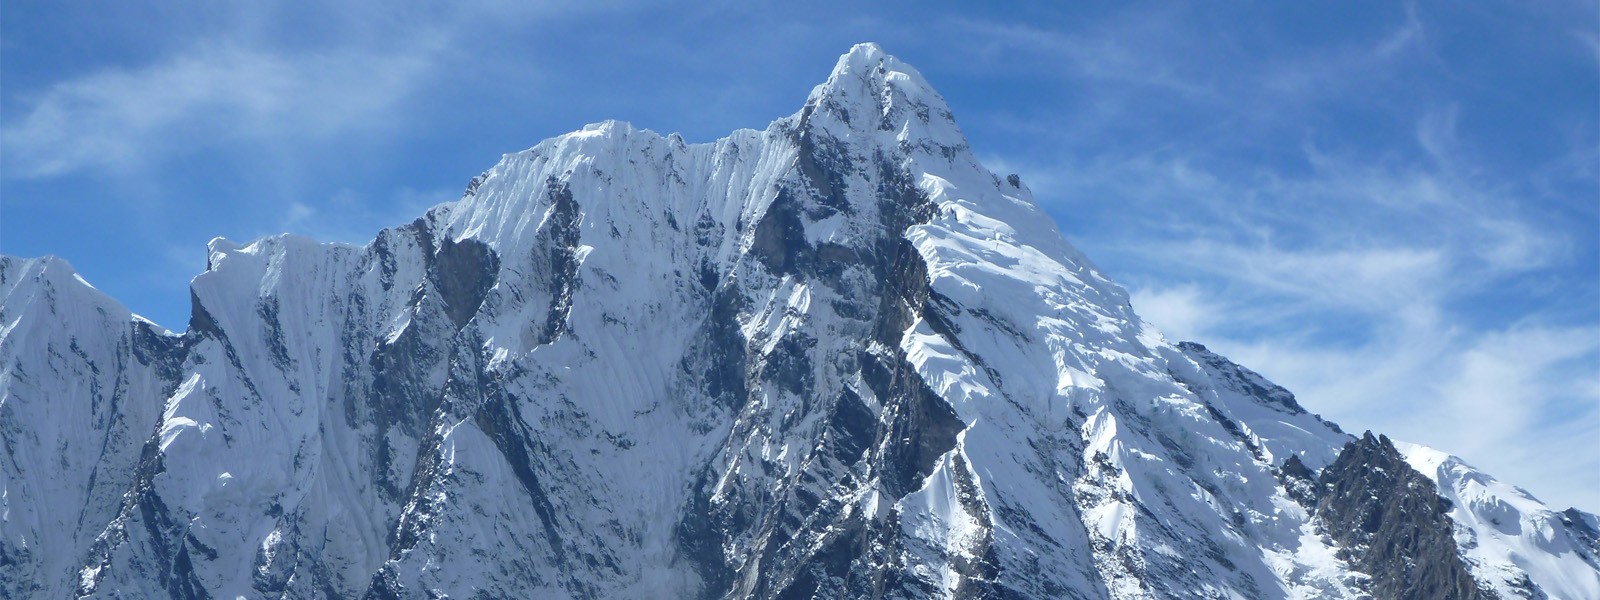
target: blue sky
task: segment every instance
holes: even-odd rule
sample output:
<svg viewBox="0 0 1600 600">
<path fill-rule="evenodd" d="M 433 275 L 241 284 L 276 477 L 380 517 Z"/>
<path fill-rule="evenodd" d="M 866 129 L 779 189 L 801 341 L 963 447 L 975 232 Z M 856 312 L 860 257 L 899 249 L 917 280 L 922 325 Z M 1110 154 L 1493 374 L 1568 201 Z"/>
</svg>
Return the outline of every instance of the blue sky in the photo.
<svg viewBox="0 0 1600 600">
<path fill-rule="evenodd" d="M 6 3 L 0 18 L 0 252 L 25 256 L 53 254 L 69 259 L 88 280 L 159 323 L 180 330 L 187 323 L 187 280 L 204 268 L 204 243 L 214 235 L 243 240 L 285 231 L 358 244 L 449 199 L 502 154 L 607 117 L 703 142 L 792 113 L 851 43 L 873 40 L 919 68 L 947 99 L 983 161 L 996 171 L 1021 173 L 1070 239 L 1134 293 L 1136 309 L 1174 338 L 1201 341 L 1298 392 L 1306 405 L 1356 431 L 1369 428 L 1450 451 L 1556 505 L 1600 510 L 1600 24 L 1600 7 L 1586 2 L 1153 4 L 1017 2 L 1000 7 L 911 2 L 789 5 L 740 2 L 432 5 L 355 1 L 333 7 L 271 3 Z"/>
</svg>

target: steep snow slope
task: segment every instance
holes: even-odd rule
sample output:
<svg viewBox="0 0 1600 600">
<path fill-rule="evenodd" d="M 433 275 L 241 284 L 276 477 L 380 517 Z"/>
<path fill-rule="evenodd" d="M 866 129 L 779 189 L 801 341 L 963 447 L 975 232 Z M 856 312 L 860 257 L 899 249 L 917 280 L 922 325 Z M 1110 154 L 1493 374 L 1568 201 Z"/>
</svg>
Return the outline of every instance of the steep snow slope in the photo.
<svg viewBox="0 0 1600 600">
<path fill-rule="evenodd" d="M 1593 516 L 1574 510 L 1555 512 L 1520 488 L 1505 484 L 1465 463 L 1459 458 L 1425 446 L 1413 444 L 1397 444 L 1408 463 L 1439 485 L 1440 495 L 1449 502 L 1455 538 L 1465 560 L 1501 597 L 1600 598 L 1600 546 L 1596 540 Z"/>
<path fill-rule="evenodd" d="M 66 262 L 53 258 L 23 260 L 0 256 L 0 416 L 0 437 L 5 447 L 5 460 L 0 466 L 0 570 L 0 597 L 62 597 L 65 582 L 75 577 L 85 551 L 113 515 L 134 478 L 134 470 L 159 415 L 161 398 L 172 369 L 161 352 L 173 339 L 165 331 L 137 317 L 87 284 Z"/>
<path fill-rule="evenodd" d="M 0 397 L 5 511 L 0 528 L 1 594 L 8 597 L 811 597 L 1356 598 L 1392 572 L 1361 573 L 1319 515 L 1366 515 L 1374 508 L 1323 491 L 1353 487 L 1314 473 L 1331 465 L 1364 488 L 1429 507 L 1439 496 L 1413 479 L 1362 478 L 1366 446 L 1300 406 L 1288 392 L 1196 344 L 1171 345 L 1133 313 L 1126 294 L 1064 240 L 1017 177 L 997 178 L 975 160 L 944 101 L 915 70 L 870 44 L 853 47 L 795 115 L 703 145 L 609 121 L 546 141 L 473 178 L 462 198 L 356 248 L 283 235 L 242 245 L 213 239 L 207 271 L 193 280 L 193 317 L 185 334 L 172 336 L 130 316 L 53 260 L 0 262 Z M 1461 554 L 1486 586 L 1526 571 L 1552 594 L 1586 590 L 1532 572 L 1547 546 L 1526 546 L 1534 561 L 1503 563 Z M 1594 541 L 1592 516 L 1575 513 L 1565 521 L 1543 521 L 1566 539 Z M 1587 581 L 1595 565 L 1552 554 L 1569 581 Z"/>
</svg>

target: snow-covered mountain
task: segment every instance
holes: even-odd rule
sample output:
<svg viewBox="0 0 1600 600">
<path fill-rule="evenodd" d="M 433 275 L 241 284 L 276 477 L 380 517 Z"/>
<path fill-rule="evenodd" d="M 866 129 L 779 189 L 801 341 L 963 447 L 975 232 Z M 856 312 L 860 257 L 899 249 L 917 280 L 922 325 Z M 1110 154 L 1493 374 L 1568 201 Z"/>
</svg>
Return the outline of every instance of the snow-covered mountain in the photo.
<svg viewBox="0 0 1600 600">
<path fill-rule="evenodd" d="M 609 121 L 543 142 L 472 179 L 463 197 L 357 247 L 282 235 L 245 244 L 212 240 L 207 271 L 194 278 L 189 328 L 177 335 L 131 314 L 56 259 L 0 259 L 0 593 L 5 598 L 560 598 L 927 598 L 1600 598 L 1600 518 L 1574 510 L 1558 512 L 1445 454 L 1371 435 L 1353 437 L 1299 405 L 1292 394 L 1197 344 L 1171 344 L 1132 311 L 1127 294 L 1067 243 L 1018 178 L 991 175 L 974 157 L 944 101 L 913 68 L 865 43 L 850 50 L 795 115 L 703 145 Z"/>
</svg>

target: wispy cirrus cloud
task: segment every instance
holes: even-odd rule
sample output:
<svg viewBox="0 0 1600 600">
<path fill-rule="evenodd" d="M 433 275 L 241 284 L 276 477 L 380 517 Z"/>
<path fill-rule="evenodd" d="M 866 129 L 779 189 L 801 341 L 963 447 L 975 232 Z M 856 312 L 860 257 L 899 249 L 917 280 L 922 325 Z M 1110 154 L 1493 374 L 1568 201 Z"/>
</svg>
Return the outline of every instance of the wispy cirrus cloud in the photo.
<svg viewBox="0 0 1600 600">
<path fill-rule="evenodd" d="M 1308 170 L 1298 175 L 1200 172 L 1191 164 L 1135 163 L 1109 177 L 1137 187 L 1120 193 L 1156 195 L 1153 206 L 1186 200 L 1190 208 L 1144 224 L 1167 241 L 1122 244 L 1096 240 L 1142 270 L 1134 274 L 1134 307 L 1168 333 L 1205 342 L 1298 392 L 1313 407 L 1356 429 L 1370 428 L 1451 451 L 1559 505 L 1600 506 L 1600 398 L 1600 330 L 1585 316 L 1573 321 L 1569 312 L 1595 297 L 1594 287 L 1540 289 L 1522 282 L 1573 263 L 1573 231 L 1522 210 L 1521 186 L 1489 176 L 1454 151 L 1448 113 L 1425 117 L 1416 130 L 1429 159 L 1405 164 L 1376 164 L 1307 149 Z"/>
<path fill-rule="evenodd" d="M 87 169 L 128 173 L 175 154 L 195 152 L 238 143 L 324 139 L 379 127 L 393 117 L 389 112 L 413 90 L 432 65 L 440 43 L 425 36 L 395 52 L 312 52 L 296 55 L 260 51 L 228 42 L 204 43 L 160 61 L 136 67 L 112 68 L 61 81 L 21 102 L 20 114 L 9 117 L 1 131 L 9 168 L 22 177 L 49 177 Z"/>
<path fill-rule="evenodd" d="M 1080 114 L 980 115 L 981 125 L 1036 140 L 1023 151 L 984 157 L 997 170 L 1021 173 L 1076 243 L 1131 289 L 1136 310 L 1172 338 L 1199 340 L 1291 388 L 1311 407 L 1352 428 L 1376 430 L 1455 453 L 1559 506 L 1600 508 L 1600 322 L 1592 308 L 1600 299 L 1592 258 L 1597 141 L 1593 118 L 1580 110 L 1517 123 L 1561 134 L 1527 142 L 1515 128 L 1497 126 L 1505 99 L 1468 75 L 1502 74 L 1489 62 L 1466 63 L 1442 50 L 1462 24 L 1437 25 L 1416 5 L 1406 5 L 1391 18 L 1331 44 L 1296 46 L 1294 52 L 1253 53 L 1250 41 L 1202 37 L 1194 27 L 1168 26 L 1160 13 L 1136 26 L 1115 27 L 1125 15 L 1070 33 L 1009 27 L 970 27 L 977 49 L 997 48 L 987 66 L 1058 64 L 1060 69 L 1033 73 L 1072 84 Z M 1500 145 L 1535 144 L 1536 153 L 1510 153 Z M 1117 50 L 1094 57 L 1095 47 Z"/>
<path fill-rule="evenodd" d="M 1215 87 L 1181 63 L 1157 59 L 1149 49 L 1153 44 L 1168 47 L 1174 43 L 1182 44 L 1187 37 L 1171 35 L 1181 27 L 1182 16 L 1174 11 L 1156 11 L 1135 13 L 1101 28 L 1069 32 L 1043 28 L 1020 22 L 999 22 L 976 19 L 952 19 L 943 26 L 961 35 L 953 41 L 970 45 L 986 67 L 1032 68 L 1041 60 L 1054 66 L 1053 76 L 1084 80 L 1111 81 L 1139 88 L 1154 88 L 1209 101 L 1222 100 Z M 1019 55 L 1029 59 L 1017 65 Z"/>
<path fill-rule="evenodd" d="M 1457 306 L 1475 302 L 1473 290 L 1485 284 L 1507 285 L 1506 279 L 1480 281 L 1476 271 L 1446 269 L 1433 254 L 1419 279 L 1403 253 L 1398 259 L 1378 250 L 1356 256 L 1307 250 L 1287 259 L 1279 252 L 1256 252 L 1244 247 L 1221 247 L 1193 253 L 1171 267 L 1203 265 L 1203 274 L 1148 276 L 1133 291 L 1134 308 L 1174 339 L 1197 339 L 1297 392 L 1308 406 L 1353 429 L 1373 429 L 1456 453 L 1506 480 L 1521 484 L 1556 506 L 1574 505 L 1590 509 L 1600 503 L 1600 329 L 1589 322 L 1538 311 L 1506 325 L 1476 323 Z M 1212 242 L 1196 241 L 1191 247 L 1205 247 Z"/>
<path fill-rule="evenodd" d="M 322 241 L 363 244 L 371 240 L 381 228 L 401 225 L 416 219 L 433 206 L 459 198 L 460 189 L 419 190 L 401 186 L 375 199 L 355 190 L 342 189 L 325 198 L 319 198 L 312 202 L 291 201 L 269 232 L 291 231 Z"/>
</svg>

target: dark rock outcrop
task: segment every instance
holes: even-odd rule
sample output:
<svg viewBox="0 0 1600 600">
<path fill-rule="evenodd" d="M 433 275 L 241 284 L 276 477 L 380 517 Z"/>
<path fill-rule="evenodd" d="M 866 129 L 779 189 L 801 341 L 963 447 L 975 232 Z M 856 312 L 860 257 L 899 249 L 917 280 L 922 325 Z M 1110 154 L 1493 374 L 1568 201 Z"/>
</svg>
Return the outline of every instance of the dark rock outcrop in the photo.
<svg viewBox="0 0 1600 600">
<path fill-rule="evenodd" d="M 1357 570 L 1370 576 L 1367 589 L 1375 598 L 1459 600 L 1490 599 L 1496 596 L 1482 589 L 1459 556 L 1446 501 L 1440 497 L 1432 481 L 1408 465 L 1388 437 L 1368 433 L 1345 446 L 1338 458 L 1318 475 L 1315 514 L 1323 530 L 1343 548 L 1343 557 Z"/>
</svg>

